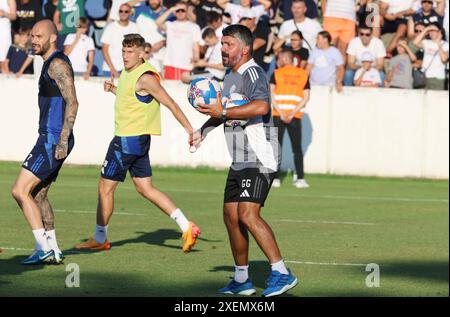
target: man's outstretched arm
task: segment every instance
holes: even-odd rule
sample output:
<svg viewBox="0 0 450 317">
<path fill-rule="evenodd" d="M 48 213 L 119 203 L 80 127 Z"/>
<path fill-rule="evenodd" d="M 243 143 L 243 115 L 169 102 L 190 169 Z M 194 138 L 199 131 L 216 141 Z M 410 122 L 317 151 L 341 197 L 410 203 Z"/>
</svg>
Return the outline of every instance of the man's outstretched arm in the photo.
<svg viewBox="0 0 450 317">
<path fill-rule="evenodd" d="M 78 102 L 75 88 L 74 81 L 70 67 L 67 63 L 60 59 L 56 59 L 51 62 L 48 73 L 51 78 L 55 80 L 57 85 L 59 88 L 66 105 L 62 130 L 60 136 L 59 142 L 56 147 L 55 156 L 56 159 L 62 159 L 68 156 L 68 140 L 73 128 L 76 118 L 78 107 Z"/>
</svg>

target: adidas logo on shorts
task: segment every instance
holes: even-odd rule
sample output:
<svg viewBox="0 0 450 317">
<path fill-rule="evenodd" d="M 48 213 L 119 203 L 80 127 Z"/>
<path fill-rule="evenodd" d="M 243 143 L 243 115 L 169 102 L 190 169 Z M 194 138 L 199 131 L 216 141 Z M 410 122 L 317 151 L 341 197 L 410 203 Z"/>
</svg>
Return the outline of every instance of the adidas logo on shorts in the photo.
<svg viewBox="0 0 450 317">
<path fill-rule="evenodd" d="M 241 193 L 240 197 L 243 198 L 244 197 L 245 198 L 249 198 L 250 196 L 247 190 L 245 190 Z"/>
</svg>

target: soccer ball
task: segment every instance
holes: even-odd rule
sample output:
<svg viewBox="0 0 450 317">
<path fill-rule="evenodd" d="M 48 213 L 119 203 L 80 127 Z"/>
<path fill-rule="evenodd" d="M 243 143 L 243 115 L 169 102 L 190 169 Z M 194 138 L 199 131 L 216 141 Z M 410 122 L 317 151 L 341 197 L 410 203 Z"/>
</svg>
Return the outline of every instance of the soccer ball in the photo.
<svg viewBox="0 0 450 317">
<path fill-rule="evenodd" d="M 237 93 L 230 93 L 232 94 L 226 96 L 222 98 L 222 106 L 225 108 L 229 109 L 235 107 L 244 105 L 250 102 L 250 100 L 244 95 Z M 233 120 L 227 120 L 225 123 L 226 126 L 229 126 L 234 128 L 238 126 L 245 126 L 248 122 L 250 120 L 235 119 L 231 119 Z"/>
<path fill-rule="evenodd" d="M 221 91 L 220 84 L 215 80 L 207 78 L 197 78 L 192 81 L 188 87 L 187 96 L 189 102 L 194 108 L 198 108 L 198 104 L 200 103 L 208 105 L 216 103 L 217 99 L 217 91 Z"/>
</svg>

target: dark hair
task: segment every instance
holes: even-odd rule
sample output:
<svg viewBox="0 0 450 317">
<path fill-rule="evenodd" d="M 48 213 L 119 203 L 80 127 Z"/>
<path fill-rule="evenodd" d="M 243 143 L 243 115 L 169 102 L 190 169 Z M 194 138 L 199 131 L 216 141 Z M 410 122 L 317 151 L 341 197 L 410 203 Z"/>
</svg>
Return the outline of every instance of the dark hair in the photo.
<svg viewBox="0 0 450 317">
<path fill-rule="evenodd" d="M 329 44 L 331 45 L 332 39 L 332 38 L 331 34 L 327 31 L 322 31 L 317 34 L 321 36 L 322 36 L 322 37 L 327 39 Z"/>
<path fill-rule="evenodd" d="M 209 27 L 207 27 L 207 29 L 206 27 L 202 33 L 202 39 L 214 37 L 216 36 L 216 34 L 214 30 L 215 29 L 213 29 Z"/>
<path fill-rule="evenodd" d="M 15 32 L 14 32 L 15 34 L 20 35 L 29 35 L 31 31 L 31 29 L 27 27 L 21 27 Z"/>
<path fill-rule="evenodd" d="M 296 35 L 300 37 L 301 40 L 305 40 L 304 39 L 303 33 L 299 30 L 296 30 L 292 32 L 291 35 L 292 37 L 292 35 Z"/>
<path fill-rule="evenodd" d="M 359 25 L 358 31 L 361 30 L 369 30 L 372 34 L 373 30 L 372 27 L 365 25 L 361 25 L 360 27 Z"/>
<path fill-rule="evenodd" d="M 147 41 L 144 45 L 144 48 L 150 48 L 151 50 L 152 46 L 150 43 L 148 43 Z"/>
<path fill-rule="evenodd" d="M 300 3 L 304 3 L 306 6 L 306 1 L 304 0 L 292 0 L 292 4 L 302 2 Z"/>
<path fill-rule="evenodd" d="M 89 19 L 88 19 L 85 17 L 80 17 L 78 21 L 78 23 L 80 26 L 89 27 L 90 22 Z"/>
<path fill-rule="evenodd" d="M 145 44 L 145 39 L 139 34 L 128 34 L 126 35 L 125 35 L 123 40 L 122 43 L 123 47 L 132 47 L 134 46 L 144 48 Z"/>
<path fill-rule="evenodd" d="M 249 51 L 251 56 L 253 53 L 253 37 L 252 33 L 249 28 L 243 25 L 238 24 L 234 24 L 225 28 L 222 32 L 223 36 L 228 36 L 239 39 L 241 41 L 247 46 L 249 46 Z"/>
<path fill-rule="evenodd" d="M 206 20 L 207 24 L 211 24 L 211 23 L 219 20 L 222 19 L 222 16 L 218 13 L 214 11 L 211 11 L 206 13 Z"/>
</svg>

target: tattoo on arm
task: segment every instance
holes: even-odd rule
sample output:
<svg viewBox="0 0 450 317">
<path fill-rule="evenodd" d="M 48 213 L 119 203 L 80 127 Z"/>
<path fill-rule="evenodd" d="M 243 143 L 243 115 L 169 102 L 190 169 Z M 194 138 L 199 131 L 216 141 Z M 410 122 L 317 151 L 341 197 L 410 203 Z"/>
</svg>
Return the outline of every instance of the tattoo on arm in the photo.
<svg viewBox="0 0 450 317">
<path fill-rule="evenodd" d="M 73 128 L 76 118 L 78 108 L 78 104 L 73 77 L 69 65 L 65 62 L 59 59 L 56 59 L 51 62 L 48 72 L 51 78 L 55 80 L 57 85 L 59 88 L 66 104 L 64 120 L 56 155 L 62 155 L 62 157 L 57 157 L 58 160 L 67 156 L 68 140 Z M 58 154 L 59 150 L 63 153 Z"/>
</svg>

